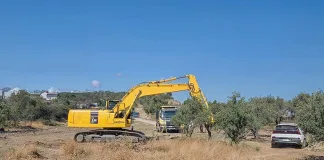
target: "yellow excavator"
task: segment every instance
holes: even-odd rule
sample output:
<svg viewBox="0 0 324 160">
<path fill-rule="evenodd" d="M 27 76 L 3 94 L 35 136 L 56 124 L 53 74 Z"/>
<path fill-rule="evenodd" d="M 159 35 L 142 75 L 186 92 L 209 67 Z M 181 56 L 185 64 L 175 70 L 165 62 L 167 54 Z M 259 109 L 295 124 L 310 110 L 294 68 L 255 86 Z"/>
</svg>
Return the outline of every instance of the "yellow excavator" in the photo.
<svg viewBox="0 0 324 160">
<path fill-rule="evenodd" d="M 121 100 L 115 100 L 107 101 L 105 109 L 97 110 L 87 110 L 79 109 L 69 110 L 68 117 L 68 127 L 87 128 L 99 128 L 101 129 L 88 130 L 90 131 L 76 133 L 73 139 L 77 142 L 83 142 L 88 140 L 93 141 L 94 139 L 105 140 L 108 138 L 131 137 L 138 142 L 148 140 L 144 133 L 139 131 L 133 130 L 132 123 L 131 112 L 133 108 L 133 105 L 136 99 L 144 96 L 160 94 L 174 92 L 185 91 L 189 91 L 190 96 L 198 99 L 204 106 L 208 108 L 208 103 L 204 95 L 199 86 L 195 76 L 190 74 L 184 76 L 155 81 L 143 82 L 130 89 L 124 96 Z M 165 83 L 172 81 L 177 80 L 183 78 L 187 78 L 189 83 L 181 83 L 173 84 Z"/>
</svg>

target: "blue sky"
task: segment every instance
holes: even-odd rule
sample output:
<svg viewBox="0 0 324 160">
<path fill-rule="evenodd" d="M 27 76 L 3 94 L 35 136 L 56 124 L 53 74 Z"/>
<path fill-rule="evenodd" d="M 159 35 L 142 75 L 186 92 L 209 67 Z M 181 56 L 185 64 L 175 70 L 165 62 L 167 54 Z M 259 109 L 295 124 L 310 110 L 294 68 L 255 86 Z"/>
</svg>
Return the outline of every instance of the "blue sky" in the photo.
<svg viewBox="0 0 324 160">
<path fill-rule="evenodd" d="M 46 89 L 53 87 L 60 90 L 75 89 L 81 90 L 94 89 L 91 85 L 92 80 L 99 80 L 101 90 L 125 91 L 140 82 L 183 75 L 191 73 L 195 75 L 208 100 L 224 101 L 234 91 L 239 91 L 246 97 L 257 96 L 274 95 L 290 99 L 300 92 L 311 92 L 324 87 L 323 63 L 324 57 L 324 1 L 317 0 L 309 1 L 300 0 L 238 1 L 170 1 L 106 1 L 102 0 L 94 1 L 65 1 L 61 0 L 51 1 L 38 0 L 28 1 L 11 1 L 0 1 L 0 55 L 1 59 L 0 74 L 0 87 L 5 86 L 19 87 L 30 90 L 37 89 Z M 182 101 L 188 97 L 188 92 L 174 94 L 177 99 Z"/>
</svg>

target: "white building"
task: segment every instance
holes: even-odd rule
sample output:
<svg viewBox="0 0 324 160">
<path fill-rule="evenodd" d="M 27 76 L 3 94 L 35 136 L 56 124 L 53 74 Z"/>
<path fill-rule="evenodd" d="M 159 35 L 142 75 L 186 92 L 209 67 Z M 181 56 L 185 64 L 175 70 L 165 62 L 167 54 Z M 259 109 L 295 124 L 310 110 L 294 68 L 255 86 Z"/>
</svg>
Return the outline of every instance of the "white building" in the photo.
<svg viewBox="0 0 324 160">
<path fill-rule="evenodd" d="M 43 92 L 40 96 L 46 100 L 50 100 L 48 101 L 56 99 L 58 97 L 58 93 L 56 92 L 51 92 L 45 91 L 47 92 Z"/>
</svg>

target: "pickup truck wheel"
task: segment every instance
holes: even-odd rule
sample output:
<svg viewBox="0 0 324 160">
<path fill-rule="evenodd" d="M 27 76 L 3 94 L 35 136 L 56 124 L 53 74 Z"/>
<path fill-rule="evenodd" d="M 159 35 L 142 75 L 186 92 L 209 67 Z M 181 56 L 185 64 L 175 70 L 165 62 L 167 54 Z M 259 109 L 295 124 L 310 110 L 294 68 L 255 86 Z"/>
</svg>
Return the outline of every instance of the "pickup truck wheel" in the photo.
<svg viewBox="0 0 324 160">
<path fill-rule="evenodd" d="M 272 143 L 271 146 L 271 148 L 277 148 L 277 145 Z"/>
<path fill-rule="evenodd" d="M 301 149 L 305 148 L 306 146 L 306 140 L 304 140 L 302 144 L 298 145 L 298 148 Z"/>
</svg>

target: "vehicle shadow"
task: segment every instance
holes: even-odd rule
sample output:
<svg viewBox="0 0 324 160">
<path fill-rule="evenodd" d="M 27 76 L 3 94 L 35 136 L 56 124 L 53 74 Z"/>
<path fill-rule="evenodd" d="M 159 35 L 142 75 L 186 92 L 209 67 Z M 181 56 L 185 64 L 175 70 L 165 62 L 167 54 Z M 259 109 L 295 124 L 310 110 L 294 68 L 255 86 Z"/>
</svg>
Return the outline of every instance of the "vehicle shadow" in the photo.
<svg viewBox="0 0 324 160">
<path fill-rule="evenodd" d="M 169 130 L 165 132 L 163 133 L 181 133 L 179 131 L 175 130 Z"/>
<path fill-rule="evenodd" d="M 293 144 L 276 144 L 278 145 L 274 148 L 282 149 L 287 148 L 292 148 L 299 149 L 297 145 Z"/>
<path fill-rule="evenodd" d="M 320 156 L 311 155 L 301 158 L 295 159 L 298 160 L 324 160 L 324 156 Z"/>
</svg>

